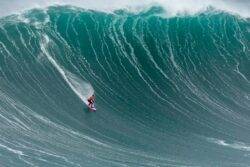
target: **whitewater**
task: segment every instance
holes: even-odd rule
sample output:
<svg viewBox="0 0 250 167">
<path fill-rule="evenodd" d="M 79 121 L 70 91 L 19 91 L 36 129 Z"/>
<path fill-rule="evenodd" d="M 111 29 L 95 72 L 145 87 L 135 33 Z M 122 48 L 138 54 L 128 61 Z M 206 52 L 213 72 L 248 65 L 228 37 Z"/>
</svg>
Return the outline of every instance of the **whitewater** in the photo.
<svg viewBox="0 0 250 167">
<path fill-rule="evenodd" d="M 89 167 L 118 166 L 154 166 L 248 167 L 250 163 L 250 21 L 249 2 L 244 0 L 240 1 L 215 1 L 211 0 L 197 1 L 148 0 L 144 1 L 78 1 L 59 0 L 55 1 L 31 1 L 21 2 L 17 1 L 7 2 L 0 2 L 0 149 L 0 166 L 8 167 L 17 166 Z M 96 112 L 90 112 L 87 106 L 87 98 L 94 93 L 96 97 Z"/>
</svg>

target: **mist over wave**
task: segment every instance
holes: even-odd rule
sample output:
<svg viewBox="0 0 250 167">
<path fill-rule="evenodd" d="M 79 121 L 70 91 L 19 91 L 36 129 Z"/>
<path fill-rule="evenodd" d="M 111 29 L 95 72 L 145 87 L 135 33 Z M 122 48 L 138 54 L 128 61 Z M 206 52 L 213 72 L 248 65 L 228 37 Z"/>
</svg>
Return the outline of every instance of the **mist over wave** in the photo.
<svg viewBox="0 0 250 167">
<path fill-rule="evenodd" d="M 199 12 L 178 15 L 179 11 L 188 11 L 187 6 L 195 3 L 171 4 L 179 7 L 170 14 L 170 10 L 159 1 L 159 5 L 144 9 L 144 5 L 138 12 L 120 9 L 106 12 L 73 6 L 52 6 L 30 10 L 17 15 L 6 16 L 0 19 L 0 157 L 0 166 L 243 166 L 248 166 L 250 162 L 250 83 L 250 21 L 238 15 L 237 11 L 221 10 L 213 7 L 207 8 L 202 12 L 200 8 L 215 1 L 206 1 L 207 3 L 196 3 Z M 84 102 L 95 91 L 97 112 L 91 113 Z M 227 5 L 232 4 L 236 1 L 231 1 Z M 247 1 L 240 2 L 248 5 Z"/>
<path fill-rule="evenodd" d="M 165 15 L 169 17 L 175 16 L 179 14 L 195 14 L 203 11 L 211 7 L 216 9 L 233 13 L 239 15 L 243 17 L 250 17 L 250 10 L 249 12 L 250 5 L 250 1 L 246 0 L 183 0 L 141 0 L 137 1 L 131 0 L 97 0 L 93 1 L 87 0 L 27 0 L 23 1 L 15 0 L 10 1 L 1 1 L 0 4 L 1 8 L 0 9 L 0 16 L 4 16 L 21 12 L 28 9 L 39 8 L 43 8 L 54 5 L 69 5 L 86 9 L 91 9 L 95 10 L 108 12 L 112 12 L 116 10 L 127 10 L 133 12 L 140 12 L 150 8 L 153 6 L 160 6 L 164 8 L 166 12 Z"/>
</svg>

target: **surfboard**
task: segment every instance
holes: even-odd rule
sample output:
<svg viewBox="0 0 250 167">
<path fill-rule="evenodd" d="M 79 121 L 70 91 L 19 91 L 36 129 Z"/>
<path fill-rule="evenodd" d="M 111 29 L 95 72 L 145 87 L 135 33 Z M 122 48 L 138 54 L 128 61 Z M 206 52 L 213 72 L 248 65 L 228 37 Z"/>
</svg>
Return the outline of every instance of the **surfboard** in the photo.
<svg viewBox="0 0 250 167">
<path fill-rule="evenodd" d="M 96 111 L 96 108 L 94 107 L 95 106 L 91 107 L 88 105 L 87 105 L 90 110 L 92 111 Z"/>
</svg>

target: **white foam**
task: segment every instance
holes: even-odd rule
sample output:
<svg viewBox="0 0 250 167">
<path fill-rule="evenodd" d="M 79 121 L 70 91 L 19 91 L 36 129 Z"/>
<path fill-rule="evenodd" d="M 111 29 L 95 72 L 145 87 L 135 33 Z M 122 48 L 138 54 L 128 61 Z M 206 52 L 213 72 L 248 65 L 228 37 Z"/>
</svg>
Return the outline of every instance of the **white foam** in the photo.
<svg viewBox="0 0 250 167">
<path fill-rule="evenodd" d="M 20 155 L 24 155 L 22 151 L 16 150 L 2 144 L 0 144 L 0 147 L 4 148 L 9 151 L 16 154 Z"/>
<path fill-rule="evenodd" d="M 230 142 L 232 143 L 227 142 L 224 140 L 213 138 L 207 138 L 208 141 L 214 143 L 218 144 L 219 145 L 235 149 L 245 151 L 250 151 L 250 145 L 248 145 L 242 142 Z"/>
<path fill-rule="evenodd" d="M 84 81 L 78 77 L 74 74 L 68 71 L 59 65 L 52 57 L 48 52 L 46 49 L 47 46 L 49 42 L 49 38 L 48 36 L 44 36 L 44 40 L 45 39 L 41 44 L 41 48 L 43 52 L 50 62 L 58 71 L 69 86 L 80 99 L 86 104 L 88 103 L 87 100 L 87 98 L 91 96 L 94 92 L 94 90 L 92 86 L 88 82 Z"/>
<path fill-rule="evenodd" d="M 203 10 L 209 7 L 213 7 L 220 10 L 224 10 L 230 12 L 240 15 L 243 17 L 250 17 L 250 1 L 246 0 L 136 0 L 138 1 L 130 0 L 94 0 L 96 1 L 90 0 L 28 0 L 24 1 L 16 0 L 10 1 L 0 1 L 0 16 L 8 15 L 13 13 L 17 13 L 24 10 L 35 8 L 42 8 L 47 7 L 53 5 L 70 5 L 87 9 L 91 9 L 105 11 L 111 11 L 119 9 L 126 9 L 134 11 L 142 10 L 150 6 L 155 5 L 160 5 L 166 9 L 169 16 L 174 16 L 177 14 L 183 13 L 194 14 Z"/>
</svg>

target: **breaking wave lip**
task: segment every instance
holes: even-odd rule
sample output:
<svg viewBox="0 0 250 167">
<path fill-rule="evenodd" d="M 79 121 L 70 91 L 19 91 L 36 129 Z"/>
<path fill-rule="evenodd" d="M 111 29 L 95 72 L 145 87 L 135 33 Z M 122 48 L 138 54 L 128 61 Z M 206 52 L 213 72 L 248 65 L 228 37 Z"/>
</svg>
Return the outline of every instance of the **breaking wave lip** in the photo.
<svg viewBox="0 0 250 167">
<path fill-rule="evenodd" d="M 66 5 L 83 8 L 84 9 L 88 9 L 106 12 L 113 12 L 117 10 L 126 10 L 130 12 L 141 12 L 151 8 L 153 6 L 160 6 L 166 11 L 165 13 L 167 17 L 172 17 L 178 15 L 186 14 L 191 15 L 206 11 L 207 9 L 212 8 L 216 10 L 229 12 L 246 18 L 250 18 L 250 10 L 249 12 L 250 3 L 241 1 L 234 2 L 236 1 L 214 0 L 188 0 L 184 1 L 180 0 L 147 0 L 143 1 L 121 0 L 110 0 L 106 1 L 100 0 L 94 1 L 86 0 L 82 1 L 78 0 L 55 0 L 57 1 L 47 0 L 48 1 L 43 0 L 35 1 L 31 0 L 26 2 L 21 2 L 15 1 L 17 2 L 0 2 L 0 5 L 3 11 L 2 12 L 0 8 L 0 16 L 4 16 L 16 13 L 17 14 L 23 11 L 32 9 L 37 8 L 46 8 L 50 6 L 62 6 Z"/>
</svg>

